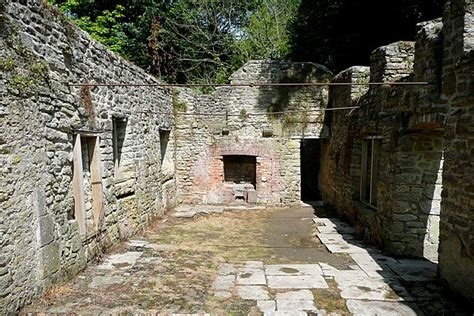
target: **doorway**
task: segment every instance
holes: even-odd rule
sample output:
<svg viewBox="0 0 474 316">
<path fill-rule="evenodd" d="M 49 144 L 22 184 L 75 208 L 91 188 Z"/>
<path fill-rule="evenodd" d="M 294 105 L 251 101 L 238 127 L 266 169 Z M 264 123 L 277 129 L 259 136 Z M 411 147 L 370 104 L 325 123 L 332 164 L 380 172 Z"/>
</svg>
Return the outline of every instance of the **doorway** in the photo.
<svg viewBox="0 0 474 316">
<path fill-rule="evenodd" d="M 317 201 L 321 200 L 321 195 L 319 187 L 320 163 L 321 147 L 321 143 L 320 139 L 302 139 L 300 148 L 301 166 L 301 199 L 304 201 Z"/>
</svg>

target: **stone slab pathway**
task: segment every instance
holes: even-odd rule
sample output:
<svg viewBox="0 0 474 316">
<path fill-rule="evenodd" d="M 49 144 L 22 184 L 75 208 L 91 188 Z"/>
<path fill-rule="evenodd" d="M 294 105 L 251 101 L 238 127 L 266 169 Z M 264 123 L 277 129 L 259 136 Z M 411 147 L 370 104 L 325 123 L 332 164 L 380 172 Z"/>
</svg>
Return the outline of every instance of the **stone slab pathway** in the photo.
<svg viewBox="0 0 474 316">
<path fill-rule="evenodd" d="M 101 315 L 122 314 L 145 315 L 325 315 L 398 315 L 471 314 L 450 298 L 448 293 L 436 278 L 436 265 L 428 261 L 395 259 L 387 256 L 357 240 L 353 228 L 338 219 L 327 217 L 327 211 L 320 205 L 314 209 L 307 206 L 282 209 L 240 209 L 247 212 L 228 212 L 222 207 L 181 207 L 176 214 L 185 218 L 172 217 L 156 222 L 147 232 L 112 249 L 103 261 L 89 267 L 71 281 L 49 289 L 43 297 L 23 310 L 21 314 L 74 314 Z"/>
</svg>

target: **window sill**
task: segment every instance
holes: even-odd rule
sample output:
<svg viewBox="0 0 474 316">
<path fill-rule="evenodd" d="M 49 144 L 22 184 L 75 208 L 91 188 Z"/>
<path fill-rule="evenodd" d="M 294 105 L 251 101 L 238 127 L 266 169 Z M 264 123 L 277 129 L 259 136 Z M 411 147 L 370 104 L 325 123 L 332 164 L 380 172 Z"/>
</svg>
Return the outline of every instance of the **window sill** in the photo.
<svg viewBox="0 0 474 316">
<path fill-rule="evenodd" d="M 374 212 L 374 213 L 378 211 L 378 209 L 372 205 L 366 202 L 358 200 L 353 200 L 353 205 L 358 208 L 362 210 L 367 211 Z"/>
</svg>

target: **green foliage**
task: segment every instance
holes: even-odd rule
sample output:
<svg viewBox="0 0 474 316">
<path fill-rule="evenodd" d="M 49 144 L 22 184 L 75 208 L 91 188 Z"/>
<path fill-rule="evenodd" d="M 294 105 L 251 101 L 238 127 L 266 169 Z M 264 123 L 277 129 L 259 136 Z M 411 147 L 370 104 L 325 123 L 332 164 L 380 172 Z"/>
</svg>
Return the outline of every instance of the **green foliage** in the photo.
<svg viewBox="0 0 474 316">
<path fill-rule="evenodd" d="M 109 9 L 104 9 L 103 11 L 93 10 L 94 6 L 100 6 L 93 1 L 85 0 L 72 0 L 62 1 L 50 0 L 50 3 L 58 5 L 61 12 L 70 18 L 82 29 L 88 32 L 94 39 L 103 44 L 113 51 L 122 55 L 126 55 L 125 47 L 127 43 L 127 36 L 124 31 L 125 9 L 123 5 L 118 4 Z"/>
<path fill-rule="evenodd" d="M 31 49 L 21 43 L 19 43 L 15 48 L 15 49 L 19 56 L 23 57 L 24 58 L 29 61 L 33 60 L 35 58 L 34 54 L 31 50 Z"/>
<path fill-rule="evenodd" d="M 414 40 L 416 31 L 416 23 L 440 17 L 445 0 L 391 0 L 387 1 L 373 0 L 302 0 L 296 16 L 292 21 L 290 28 L 291 59 L 295 61 L 311 61 L 326 65 L 331 70 L 339 71 L 354 65 L 368 65 L 370 61 L 370 54 L 377 47 L 401 40 Z"/>
<path fill-rule="evenodd" d="M 28 66 L 29 73 L 31 74 L 32 78 L 36 79 L 37 80 L 41 80 L 48 81 L 49 79 L 49 68 L 48 64 L 44 61 L 39 61 Z"/>
<path fill-rule="evenodd" d="M 36 86 L 36 82 L 32 79 L 28 77 L 21 75 L 13 75 L 7 82 L 7 84 L 9 88 L 14 90 L 20 94 L 23 95 L 30 95 L 33 91 L 33 90 Z"/>
<path fill-rule="evenodd" d="M 10 72 L 14 71 L 16 67 L 15 61 L 11 56 L 5 59 L 0 59 L 0 71 L 9 72 Z"/>
<path fill-rule="evenodd" d="M 187 110 L 187 106 L 186 102 L 182 101 L 179 100 L 179 93 L 178 91 L 174 89 L 172 95 L 172 102 L 173 110 L 175 114 L 178 112 L 186 112 Z"/>
<path fill-rule="evenodd" d="M 242 38 L 236 42 L 241 53 L 241 57 L 245 61 L 251 59 L 269 59 L 278 60 L 283 59 L 289 54 L 289 35 L 287 31 L 288 24 L 292 21 L 300 4 L 300 0 L 255 0 L 255 8 L 252 12 L 242 31 Z"/>
<path fill-rule="evenodd" d="M 93 21 L 91 21 L 90 17 L 82 17 L 75 21 L 78 26 L 88 32 L 94 39 L 107 46 L 113 51 L 120 54 L 125 54 L 124 47 L 126 44 L 126 36 L 120 23 L 120 20 L 124 17 L 123 13 L 125 9 L 122 5 L 117 5 L 113 11 L 106 10 Z"/>
<path fill-rule="evenodd" d="M 47 0 L 52 4 L 59 6 L 60 10 L 80 27 L 90 33 L 92 37 L 151 73 L 168 82 L 225 83 L 229 75 L 250 59 L 283 59 L 288 51 L 288 38 L 286 27 L 296 12 L 299 0 L 152 0 L 148 1 L 138 0 L 120 0 L 111 2 L 87 0 Z"/>
</svg>

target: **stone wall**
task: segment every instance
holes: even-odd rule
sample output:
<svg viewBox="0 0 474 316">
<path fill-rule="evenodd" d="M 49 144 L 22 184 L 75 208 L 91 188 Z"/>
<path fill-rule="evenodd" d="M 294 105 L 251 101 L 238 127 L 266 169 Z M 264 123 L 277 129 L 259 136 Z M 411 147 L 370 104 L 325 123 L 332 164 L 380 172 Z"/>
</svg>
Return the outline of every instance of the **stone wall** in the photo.
<svg viewBox="0 0 474 316">
<path fill-rule="evenodd" d="M 467 0 L 452 0 L 446 8 L 443 18 L 444 27 L 443 32 L 445 42 L 444 51 L 442 86 L 443 97 L 448 104 L 450 109 L 447 124 L 445 159 L 443 169 L 443 183 L 439 261 L 439 271 L 441 276 L 446 279 L 453 290 L 460 293 L 470 300 L 474 307 L 474 157 L 474 2 Z"/>
<path fill-rule="evenodd" d="M 181 109 L 176 117 L 177 155 L 177 167 L 178 201 L 186 203 L 222 203 L 227 202 L 224 186 L 223 155 L 240 155 L 257 157 L 257 179 L 256 183 L 257 203 L 273 204 L 278 203 L 290 203 L 300 201 L 300 144 L 302 138 L 319 138 L 324 136 L 323 126 L 324 112 L 317 111 L 326 107 L 327 101 L 327 87 L 280 87 L 241 86 L 237 87 L 220 87 L 210 94 L 195 94 L 187 90 L 182 90 L 177 93 L 177 108 Z M 262 61 L 250 61 L 230 77 L 231 84 L 310 82 L 321 82 L 329 80 L 331 75 L 327 69 L 319 65 L 308 63 L 285 63 Z M 283 111 L 297 111 L 290 114 L 278 114 Z"/>
<path fill-rule="evenodd" d="M 156 83 L 156 81 L 137 67 L 116 56 L 66 20 L 63 16 L 39 1 L 1 1 L 0 6 L 0 302 L 0 313 L 15 312 L 52 284 L 74 275 L 107 247 L 143 228 L 151 219 L 173 206 L 175 194 L 174 161 L 174 138 L 171 91 L 155 88 L 98 87 L 87 89 L 69 87 L 68 83 L 94 82 L 99 83 Z M 163 172 L 160 151 L 160 130 L 171 130 L 171 139 L 168 145 L 168 168 Z M 75 208 L 80 204 L 72 184 L 74 175 L 80 175 L 77 179 L 78 188 L 82 188 L 84 218 L 79 218 Z M 123 131 L 114 137 L 113 118 Z M 82 148 L 74 147 L 79 137 L 83 139 Z M 84 152 L 86 147 L 91 150 L 90 155 Z M 76 163 L 77 159 L 84 160 L 82 165 Z M 73 148 L 80 154 L 74 157 Z M 81 226 L 87 229 L 81 233 Z"/>
<path fill-rule="evenodd" d="M 441 184 L 440 169 L 442 165 L 443 139 L 443 114 L 447 109 L 441 105 L 439 89 L 440 76 L 441 22 L 437 20 L 420 24 L 416 43 L 410 42 L 398 42 L 376 49 L 372 54 L 370 67 L 352 67 L 336 76 L 334 82 L 362 83 L 381 82 L 428 81 L 432 86 L 407 86 L 385 85 L 331 87 L 329 103 L 333 109 L 350 105 L 361 107 L 354 111 L 334 111 L 326 118 L 331 135 L 323 154 L 323 199 L 356 225 L 360 234 L 367 240 L 396 256 L 425 257 L 436 261 L 437 256 Z M 363 168 L 377 165 L 374 169 L 373 191 L 369 201 L 363 202 L 366 189 L 362 186 Z M 371 146 L 375 158 L 366 160 L 364 146 Z"/>
<path fill-rule="evenodd" d="M 372 86 L 367 90 L 358 86 L 334 87 L 330 90 L 329 105 L 334 108 L 350 105 L 361 106 L 358 110 L 348 113 L 338 110 L 325 118 L 330 130 L 330 139 L 325 144 L 322 155 L 323 165 L 323 198 L 341 214 L 353 222 L 362 236 L 396 256 L 423 257 L 433 260 L 439 259 L 439 275 L 448 282 L 450 288 L 474 302 L 474 263 L 473 210 L 474 192 L 473 188 L 474 122 L 474 27 L 474 2 L 465 0 L 453 0 L 447 4 L 443 19 L 419 24 L 416 43 L 395 43 L 378 49 L 373 53 L 371 67 L 353 67 L 337 75 L 333 82 L 390 81 L 427 81 L 430 85 L 416 86 Z M 379 169 L 376 189 L 377 207 L 369 207 L 361 201 L 361 166 L 364 138 L 377 135 L 380 140 Z"/>
</svg>

